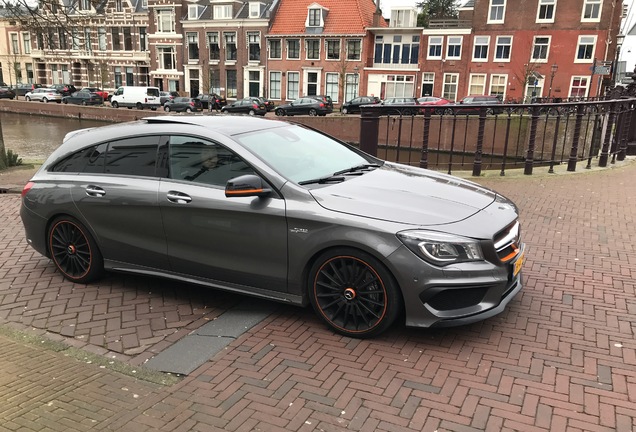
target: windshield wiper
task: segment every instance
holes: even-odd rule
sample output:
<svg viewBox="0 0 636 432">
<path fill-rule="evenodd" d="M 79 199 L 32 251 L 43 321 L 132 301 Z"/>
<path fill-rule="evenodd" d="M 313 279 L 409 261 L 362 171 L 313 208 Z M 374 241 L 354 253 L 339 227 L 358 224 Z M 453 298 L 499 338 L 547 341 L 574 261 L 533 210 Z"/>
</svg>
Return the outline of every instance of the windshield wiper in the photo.
<svg viewBox="0 0 636 432">
<path fill-rule="evenodd" d="M 364 165 L 360 165 L 345 169 L 333 173 L 333 176 L 337 176 L 342 174 L 358 172 L 371 169 L 380 167 L 382 165 L 376 164 L 362 164 Z"/>
<path fill-rule="evenodd" d="M 344 178 L 345 177 L 332 175 L 333 176 L 330 176 L 314 179 L 298 182 L 299 185 L 318 184 L 323 184 L 333 182 L 342 182 L 346 179 Z"/>
</svg>

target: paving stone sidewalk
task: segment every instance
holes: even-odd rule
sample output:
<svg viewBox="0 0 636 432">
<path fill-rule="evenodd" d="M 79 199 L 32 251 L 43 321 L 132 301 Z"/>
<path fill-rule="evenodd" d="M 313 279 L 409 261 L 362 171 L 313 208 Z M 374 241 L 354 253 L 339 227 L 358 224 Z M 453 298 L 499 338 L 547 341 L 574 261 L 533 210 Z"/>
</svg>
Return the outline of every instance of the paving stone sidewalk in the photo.
<svg viewBox="0 0 636 432">
<path fill-rule="evenodd" d="M 633 431 L 636 427 L 636 342 L 634 338 L 636 315 L 635 279 L 636 269 L 636 164 L 631 163 L 606 170 L 567 175 L 484 178 L 476 180 L 512 198 L 521 209 L 524 239 L 530 248 L 524 270 L 525 287 L 501 315 L 474 325 L 449 329 L 408 329 L 398 325 L 378 339 L 361 341 L 338 336 L 326 329 L 310 310 L 283 306 L 187 376 L 178 378 L 150 372 L 146 382 L 144 363 L 234 306 L 242 297 L 149 278 L 111 275 L 96 285 L 71 285 L 54 272 L 51 264 L 27 247 L 18 215 L 19 194 L 0 194 L 0 327 L 12 330 L 12 335 L 0 335 L 0 399 L 0 429 L 12 431 L 108 430 L 127 431 L 503 431 Z"/>
</svg>

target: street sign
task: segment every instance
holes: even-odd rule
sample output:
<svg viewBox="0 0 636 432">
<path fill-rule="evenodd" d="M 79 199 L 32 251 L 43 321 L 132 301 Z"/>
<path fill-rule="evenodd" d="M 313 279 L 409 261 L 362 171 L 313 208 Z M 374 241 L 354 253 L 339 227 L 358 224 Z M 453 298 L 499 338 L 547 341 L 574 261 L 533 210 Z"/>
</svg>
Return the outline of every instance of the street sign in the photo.
<svg viewBox="0 0 636 432">
<path fill-rule="evenodd" d="M 604 75 L 609 75 L 610 73 L 610 66 L 604 66 L 597 65 L 597 66 L 589 67 L 590 71 L 593 71 L 593 74 Z"/>
</svg>

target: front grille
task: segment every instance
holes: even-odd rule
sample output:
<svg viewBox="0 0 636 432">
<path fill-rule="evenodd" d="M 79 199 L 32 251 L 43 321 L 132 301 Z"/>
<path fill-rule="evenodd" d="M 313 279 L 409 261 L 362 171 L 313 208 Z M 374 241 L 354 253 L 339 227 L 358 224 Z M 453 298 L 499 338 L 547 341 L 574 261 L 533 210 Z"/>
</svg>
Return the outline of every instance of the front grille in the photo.
<svg viewBox="0 0 636 432">
<path fill-rule="evenodd" d="M 483 299 L 490 287 L 486 286 L 481 287 L 477 287 L 443 290 L 426 301 L 426 303 L 436 310 L 441 311 L 460 309 L 473 306 L 479 304 Z"/>
<path fill-rule="evenodd" d="M 510 262 L 517 256 L 520 251 L 520 225 L 518 221 L 516 221 L 509 225 L 503 230 L 496 234 L 494 240 L 494 244 L 498 258 L 504 263 Z"/>
</svg>

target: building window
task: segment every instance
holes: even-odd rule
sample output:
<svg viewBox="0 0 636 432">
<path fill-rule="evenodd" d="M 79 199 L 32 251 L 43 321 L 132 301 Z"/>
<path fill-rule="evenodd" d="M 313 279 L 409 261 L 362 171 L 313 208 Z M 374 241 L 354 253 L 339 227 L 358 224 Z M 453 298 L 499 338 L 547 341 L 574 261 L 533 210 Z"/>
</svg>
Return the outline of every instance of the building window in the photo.
<svg viewBox="0 0 636 432">
<path fill-rule="evenodd" d="M 258 18 L 260 15 L 260 8 L 261 4 L 257 2 L 250 2 L 249 5 L 249 17 L 252 18 Z"/>
<path fill-rule="evenodd" d="M 176 53 L 174 47 L 158 47 L 159 63 L 160 68 L 166 70 L 174 70 L 176 67 Z"/>
<path fill-rule="evenodd" d="M 198 33 L 192 32 L 185 33 L 187 37 L 188 51 L 188 60 L 198 60 L 199 58 Z"/>
<path fill-rule="evenodd" d="M 133 68 L 131 67 L 126 67 L 125 71 L 126 85 L 128 86 L 130 86 L 134 85 L 134 77 Z"/>
<path fill-rule="evenodd" d="M 338 73 L 326 73 L 326 80 L 325 91 L 326 95 L 331 97 L 331 98 L 334 103 L 338 101 L 339 90 Z"/>
<path fill-rule="evenodd" d="M 115 67 L 114 70 L 114 78 L 115 88 L 117 88 L 121 87 L 123 83 L 122 76 L 122 72 L 121 67 Z"/>
<path fill-rule="evenodd" d="M 72 49 L 75 50 L 79 50 L 80 43 L 80 39 L 78 33 L 78 31 L 76 27 L 73 27 L 71 31 L 72 35 L 71 34 L 72 40 Z"/>
<path fill-rule="evenodd" d="M 85 28 L 84 29 L 84 44 L 85 50 L 89 52 L 89 53 L 92 52 L 91 29 L 87 27 Z"/>
<path fill-rule="evenodd" d="M 231 19 L 232 17 L 232 6 L 230 5 L 215 5 L 214 8 L 214 19 Z"/>
<path fill-rule="evenodd" d="M 122 0 L 117 0 L 115 1 L 116 7 L 116 12 L 123 12 L 123 7 Z"/>
<path fill-rule="evenodd" d="M 260 32 L 248 32 L 247 35 L 248 39 L 249 51 L 249 61 L 260 61 Z"/>
<path fill-rule="evenodd" d="M 28 32 L 23 32 L 22 35 L 24 51 L 24 54 L 30 54 L 31 52 L 31 44 L 30 33 Z"/>
<path fill-rule="evenodd" d="M 361 60 L 361 40 L 357 39 L 347 40 L 347 60 L 357 61 Z"/>
<path fill-rule="evenodd" d="M 535 36 L 534 40 L 531 60 L 537 62 L 547 62 L 550 42 L 550 38 L 542 36 Z"/>
<path fill-rule="evenodd" d="M 596 36 L 579 36 L 578 42 L 577 51 L 575 62 L 582 63 L 591 63 L 594 55 L 596 39 Z"/>
<path fill-rule="evenodd" d="M 287 72 L 287 100 L 296 100 L 299 96 L 299 76 L 300 76 L 299 72 Z"/>
<path fill-rule="evenodd" d="M 474 39 L 474 46 L 473 61 L 487 61 L 488 58 L 489 36 L 476 36 Z"/>
<path fill-rule="evenodd" d="M 59 28 L 58 35 L 59 44 L 59 48 L 62 50 L 67 50 L 68 48 L 67 38 L 66 29 L 64 28 Z"/>
<path fill-rule="evenodd" d="M 27 83 L 33 83 L 34 73 L 33 68 L 33 64 L 29 63 L 26 63 L 25 66 L 26 71 L 26 75 Z"/>
<path fill-rule="evenodd" d="M 132 39 L 131 28 L 129 27 L 124 27 L 123 29 L 124 45 L 124 50 L 128 51 L 132 51 L 133 49 Z"/>
<path fill-rule="evenodd" d="M 584 0 L 581 21 L 584 22 L 599 22 L 600 20 L 602 0 Z"/>
<path fill-rule="evenodd" d="M 491 75 L 491 82 L 489 94 L 491 95 L 495 95 L 499 96 L 501 100 L 505 100 L 505 95 L 507 79 L 507 75 Z"/>
<path fill-rule="evenodd" d="M 421 96 L 431 96 L 434 94 L 433 93 L 435 74 L 431 72 L 426 72 L 422 73 L 422 87 Z"/>
<path fill-rule="evenodd" d="M 536 22 L 539 23 L 554 23 L 554 17 L 556 4 L 556 0 L 539 0 Z"/>
<path fill-rule="evenodd" d="M 148 46 L 147 31 L 145 27 L 141 27 L 139 28 L 139 32 L 140 50 L 143 51 L 148 51 Z"/>
<path fill-rule="evenodd" d="M 414 97 L 414 75 L 388 75 L 386 85 L 386 97 Z"/>
<path fill-rule="evenodd" d="M 11 33 L 11 54 L 15 55 L 19 55 L 20 53 L 19 43 L 18 34 L 16 33 Z"/>
<path fill-rule="evenodd" d="M 90 11 L 91 9 L 91 7 L 90 0 L 81 0 L 79 6 L 81 11 Z"/>
<path fill-rule="evenodd" d="M 271 99 L 280 100 L 281 98 L 281 72 L 270 72 L 269 89 L 269 96 Z"/>
<path fill-rule="evenodd" d="M 287 40 L 287 58 L 290 59 L 300 59 L 300 40 L 296 39 L 291 39 L 293 40 Z"/>
<path fill-rule="evenodd" d="M 499 23 L 503 23 L 505 16 L 506 0 L 490 0 L 490 4 L 488 20 L 488 24 Z"/>
<path fill-rule="evenodd" d="M 574 76 L 572 79 L 570 93 L 569 97 L 586 97 L 588 88 L 588 77 Z"/>
<path fill-rule="evenodd" d="M 428 52 L 427 59 L 442 59 L 442 51 L 443 37 L 439 36 L 429 36 L 428 45 Z"/>
<path fill-rule="evenodd" d="M 340 40 L 328 40 L 326 41 L 327 51 L 327 59 L 332 60 L 339 60 L 340 58 Z"/>
<path fill-rule="evenodd" d="M 226 78 L 227 90 L 226 97 L 235 98 L 237 97 L 237 70 L 226 70 Z"/>
<path fill-rule="evenodd" d="M 210 92 L 213 93 L 217 94 L 221 94 L 221 88 L 220 71 L 217 69 L 210 69 L 209 74 L 210 88 Z"/>
<path fill-rule="evenodd" d="M 254 71 L 248 71 L 248 89 L 249 93 L 248 96 L 253 97 L 257 97 L 262 94 L 261 89 L 260 75 L 260 71 L 256 70 Z"/>
<path fill-rule="evenodd" d="M 375 43 L 375 48 L 374 63 L 395 64 L 418 64 L 419 48 L 419 36 L 412 36 L 410 42 L 402 42 L 402 36 L 396 35 L 393 38 L 393 43 L 386 43 L 383 36 L 376 36 Z"/>
<path fill-rule="evenodd" d="M 113 51 L 117 51 L 121 50 L 121 42 L 120 38 L 119 27 L 112 27 L 111 30 L 112 47 Z"/>
<path fill-rule="evenodd" d="M 459 74 L 444 74 L 443 88 L 443 92 L 442 97 L 449 100 L 453 102 L 457 100 L 457 88 L 458 84 Z"/>
<path fill-rule="evenodd" d="M 196 20 L 198 16 L 198 6 L 196 5 L 189 5 L 188 8 L 188 19 L 191 20 Z"/>
<path fill-rule="evenodd" d="M 237 56 L 236 33 L 232 32 L 224 33 L 225 45 L 226 55 L 225 59 L 230 61 L 237 60 Z"/>
<path fill-rule="evenodd" d="M 220 55 L 219 36 L 218 32 L 207 32 L 207 38 L 209 50 L 209 60 L 220 60 Z"/>
<path fill-rule="evenodd" d="M 105 51 L 107 46 L 106 39 L 106 29 L 102 27 L 98 27 L 98 47 L 100 51 Z"/>
<path fill-rule="evenodd" d="M 321 10 L 319 9 L 309 9 L 308 20 L 308 26 L 311 27 L 319 27 L 321 24 Z"/>
<path fill-rule="evenodd" d="M 449 36 L 447 39 L 447 54 L 446 59 L 461 59 L 461 50 L 463 37 L 459 36 Z"/>
<path fill-rule="evenodd" d="M 305 41 L 306 53 L 306 59 L 311 60 L 316 60 L 320 59 L 320 40 L 316 39 L 308 39 Z"/>
<path fill-rule="evenodd" d="M 470 76 L 469 91 L 469 95 L 483 95 L 485 91 L 486 75 L 484 74 L 471 74 Z"/>
<path fill-rule="evenodd" d="M 279 39 L 273 39 L 269 40 L 269 58 L 272 59 L 282 59 L 282 53 L 281 40 Z"/>
<path fill-rule="evenodd" d="M 512 36 L 497 36 L 497 42 L 495 56 L 495 61 L 510 61 L 511 50 L 512 42 Z"/>
<path fill-rule="evenodd" d="M 166 33 L 171 33 L 175 31 L 175 25 L 174 14 L 172 9 L 163 9 L 157 10 L 157 32 Z"/>
</svg>

